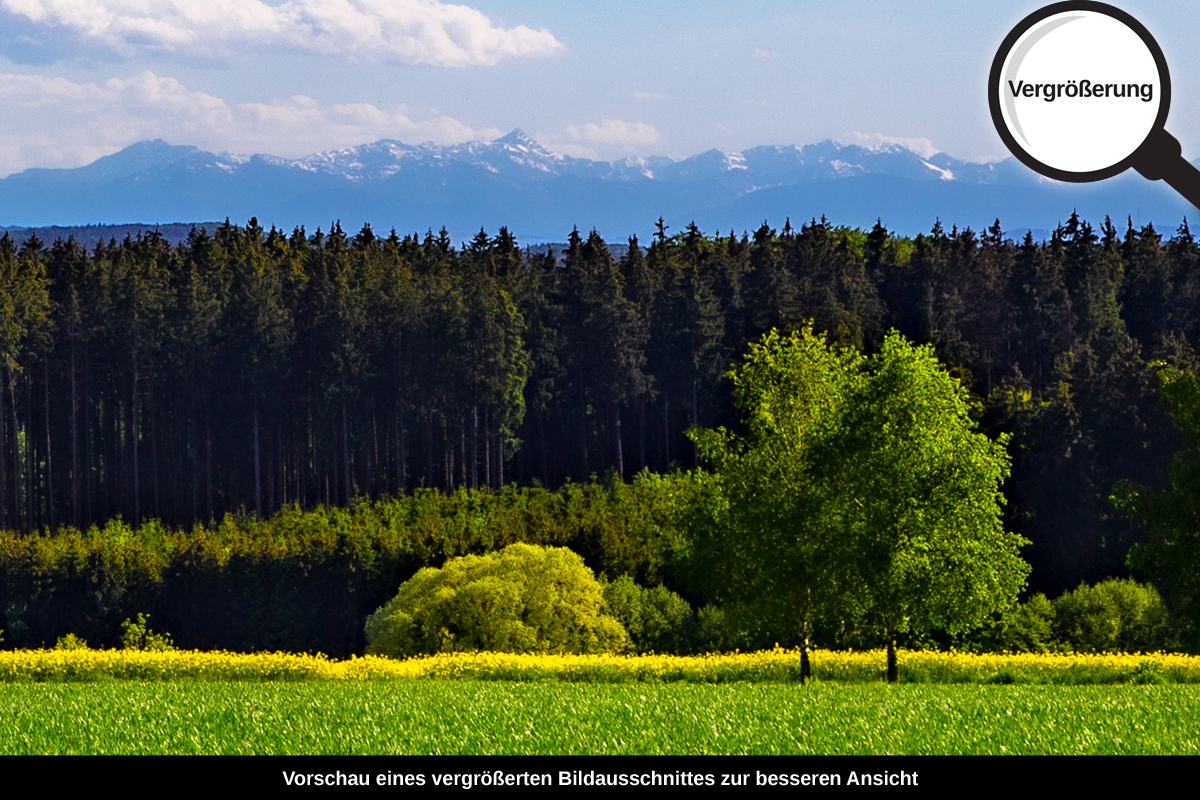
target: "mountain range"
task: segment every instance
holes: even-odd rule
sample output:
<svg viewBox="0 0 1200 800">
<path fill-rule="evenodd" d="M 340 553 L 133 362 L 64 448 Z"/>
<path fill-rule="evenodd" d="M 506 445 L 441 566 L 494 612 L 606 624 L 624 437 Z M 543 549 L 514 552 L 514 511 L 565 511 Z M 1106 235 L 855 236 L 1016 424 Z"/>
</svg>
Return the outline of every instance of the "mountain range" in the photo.
<svg viewBox="0 0 1200 800">
<path fill-rule="evenodd" d="M 254 215 L 264 226 L 326 228 L 336 219 L 350 232 L 369 222 L 377 231 L 423 232 L 445 226 L 456 240 L 468 239 L 482 227 L 493 233 L 504 224 L 524 242 L 562 241 L 573 227 L 598 230 L 611 241 L 650 234 L 660 216 L 676 231 L 694 220 L 704 232 L 756 230 L 765 221 L 775 228 L 825 216 L 834 224 L 870 227 L 878 218 L 892 231 L 911 234 L 929 230 L 935 222 L 980 230 L 1000 219 L 1004 230 L 1046 232 L 1075 211 L 1097 224 L 1107 215 L 1123 226 L 1127 218 L 1169 232 L 1197 210 L 1161 183 L 1150 182 L 1131 172 L 1095 185 L 1064 184 L 1041 178 L 1012 158 L 988 165 L 961 161 L 942 153 L 925 156 L 899 144 L 859 145 L 825 141 L 809 145 L 761 146 L 731 154 L 714 149 L 682 160 L 662 156 L 605 162 L 558 155 L 517 130 L 495 141 L 442 146 L 388 140 L 291 159 L 268 155 L 217 154 L 160 140 L 144 141 L 76 169 L 29 169 L 0 180 L 0 224 L 11 228 L 126 223 L 163 224 L 228 218 L 241 224 Z"/>
</svg>

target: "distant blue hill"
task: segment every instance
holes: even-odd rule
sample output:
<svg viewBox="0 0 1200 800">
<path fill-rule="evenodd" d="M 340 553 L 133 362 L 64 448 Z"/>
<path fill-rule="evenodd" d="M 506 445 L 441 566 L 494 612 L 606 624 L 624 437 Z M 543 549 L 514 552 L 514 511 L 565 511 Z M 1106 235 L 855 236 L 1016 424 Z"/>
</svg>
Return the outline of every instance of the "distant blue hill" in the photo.
<svg viewBox="0 0 1200 800">
<path fill-rule="evenodd" d="M 524 242 L 562 241 L 573 227 L 598 230 L 611 242 L 636 234 L 646 240 L 660 215 L 676 231 L 693 220 L 706 232 L 753 231 L 765 221 L 775 228 L 826 216 L 832 223 L 868 227 L 880 218 L 890 230 L 908 235 L 929 230 L 934 223 L 982 230 L 998 218 L 1008 233 L 1051 230 L 1075 210 L 1097 225 L 1108 215 L 1122 228 L 1129 217 L 1138 226 L 1152 221 L 1163 233 L 1173 231 L 1186 216 L 1200 213 L 1167 187 L 1131 173 L 1094 185 L 1072 185 L 1043 180 L 1013 159 L 986 165 L 959 161 L 941 153 L 926 158 L 896 143 L 870 147 L 824 142 L 802 146 L 767 146 L 729 154 L 714 149 L 682 161 L 661 157 L 604 162 L 554 155 L 518 130 L 493 142 L 449 146 L 411 145 L 389 140 L 292 159 L 263 155 L 240 157 L 154 141 L 141 142 L 78 169 L 31 169 L 0 180 L 0 225 L 30 227 L 139 223 L 149 225 L 226 219 L 242 224 L 254 215 L 264 226 L 326 228 L 336 219 L 350 232 L 369 222 L 379 232 L 423 233 L 446 226 L 457 241 L 467 240 L 482 227 L 493 233 L 504 224 Z M 190 226 L 169 229 L 175 239 Z"/>
</svg>

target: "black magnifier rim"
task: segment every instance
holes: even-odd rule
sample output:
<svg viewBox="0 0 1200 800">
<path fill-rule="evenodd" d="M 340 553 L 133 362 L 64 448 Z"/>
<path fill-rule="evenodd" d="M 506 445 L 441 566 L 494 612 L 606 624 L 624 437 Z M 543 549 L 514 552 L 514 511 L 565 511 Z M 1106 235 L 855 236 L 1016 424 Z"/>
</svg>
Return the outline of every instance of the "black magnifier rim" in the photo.
<svg viewBox="0 0 1200 800">
<path fill-rule="evenodd" d="M 1019 38 L 1033 26 L 1051 16 L 1072 11 L 1088 11 L 1106 15 L 1119 21 L 1135 32 L 1151 52 L 1159 72 L 1161 87 L 1161 99 L 1156 120 L 1148 135 L 1164 128 L 1169 109 L 1171 94 L 1170 76 L 1162 50 L 1147 29 L 1131 15 L 1108 4 L 1086 0 L 1069 0 L 1046 6 L 1032 13 L 1015 26 L 1000 45 L 991 68 L 988 91 L 991 114 L 997 131 L 1012 154 L 1034 171 L 1059 181 L 1078 183 L 1092 182 L 1109 178 L 1121 173 L 1130 167 L 1139 148 L 1117 164 L 1098 170 L 1087 172 L 1069 172 L 1047 165 L 1029 155 L 1008 129 L 1002 114 L 1000 91 L 1000 80 L 1004 62 Z"/>
</svg>

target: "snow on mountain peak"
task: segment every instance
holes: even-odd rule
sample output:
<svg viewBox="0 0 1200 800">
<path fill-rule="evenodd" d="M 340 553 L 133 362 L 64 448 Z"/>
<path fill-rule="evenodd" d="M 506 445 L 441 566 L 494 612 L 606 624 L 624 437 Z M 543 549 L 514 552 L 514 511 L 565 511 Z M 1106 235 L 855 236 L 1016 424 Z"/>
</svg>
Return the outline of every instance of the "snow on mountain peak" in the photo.
<svg viewBox="0 0 1200 800">
<path fill-rule="evenodd" d="M 924 161 L 925 166 L 939 174 L 942 180 L 954 180 L 954 175 L 951 170 L 939 167 L 927 161 Z"/>
<path fill-rule="evenodd" d="M 540 144 L 527 135 L 521 128 L 516 128 L 504 136 L 493 141 L 492 144 L 503 144 L 508 145 L 541 148 Z"/>
<path fill-rule="evenodd" d="M 97 178 L 160 169 L 177 160 L 189 170 L 217 169 L 232 176 L 255 165 L 325 176 L 363 186 L 403 180 L 411 173 L 417 180 L 433 171 L 441 183 L 460 180 L 454 175 L 474 170 L 508 181 L 545 181 L 563 177 L 622 182 L 688 183 L 714 181 L 741 192 L 777 185 L 871 175 L 889 175 L 924 181 L 995 182 L 998 174 L 989 166 L 958 161 L 936 150 L 925 140 L 908 140 L 891 137 L 857 135 L 854 142 L 827 140 L 809 145 L 761 146 L 730 153 L 715 148 L 680 161 L 666 156 L 630 157 L 611 162 L 586 160 L 554 153 L 518 128 L 490 142 L 474 141 L 444 146 L 431 143 L 409 144 L 392 139 L 312 153 L 296 159 L 263 154 L 250 156 L 227 154 L 216 155 L 190 147 L 174 147 L 160 141 L 142 142 L 81 170 L 79 180 L 94 172 Z M 924 156 L 911 146 L 921 146 Z"/>
<path fill-rule="evenodd" d="M 871 133 L 853 132 L 837 138 L 836 143 L 846 146 L 855 145 L 870 151 L 880 153 L 906 151 L 914 153 L 924 159 L 929 159 L 940 152 L 927 137 L 904 137 L 890 136 L 879 133 Z"/>
</svg>

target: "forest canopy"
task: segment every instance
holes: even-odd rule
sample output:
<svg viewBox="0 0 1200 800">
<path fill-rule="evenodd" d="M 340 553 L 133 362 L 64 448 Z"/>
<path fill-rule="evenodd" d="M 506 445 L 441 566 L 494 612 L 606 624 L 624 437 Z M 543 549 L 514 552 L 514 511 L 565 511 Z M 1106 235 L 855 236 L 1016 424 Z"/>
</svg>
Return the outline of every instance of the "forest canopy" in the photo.
<svg viewBox="0 0 1200 800">
<path fill-rule="evenodd" d="M 768 329 L 789 333 L 809 324 L 831 342 L 878 353 L 888 329 L 927 346 L 971 394 L 973 415 L 987 437 L 1011 436 L 1004 528 L 1030 539 L 1031 588 L 1052 594 L 1112 575 L 1126 576 L 1125 555 L 1139 535 L 1133 523 L 1114 513 L 1108 497 L 1118 479 L 1160 487 L 1181 436 L 1171 425 L 1148 363 L 1157 358 L 1187 369 L 1200 333 L 1200 248 L 1185 222 L 1169 237 L 1150 226 L 1091 225 L 1073 214 L 1044 240 L 1006 238 L 998 222 L 984 232 L 935 227 L 914 238 L 834 226 L 826 220 L 708 236 L 693 225 L 674 233 L 665 228 L 616 259 L 599 232 L 572 232 L 563 252 L 532 254 L 505 228 L 456 246 L 445 232 L 418 234 L 262 229 L 256 221 L 195 232 L 176 247 L 155 233 L 84 249 L 73 241 L 0 243 L 0 527 L 23 530 L 155 519 L 181 528 L 241 510 L 264 517 L 286 506 L 346 505 L 355 497 L 382 498 L 426 488 L 497 488 L 513 482 L 553 488 L 610 472 L 616 477 L 702 465 L 699 450 L 684 434 L 691 427 L 740 429 L 727 372 Z"/>
</svg>

